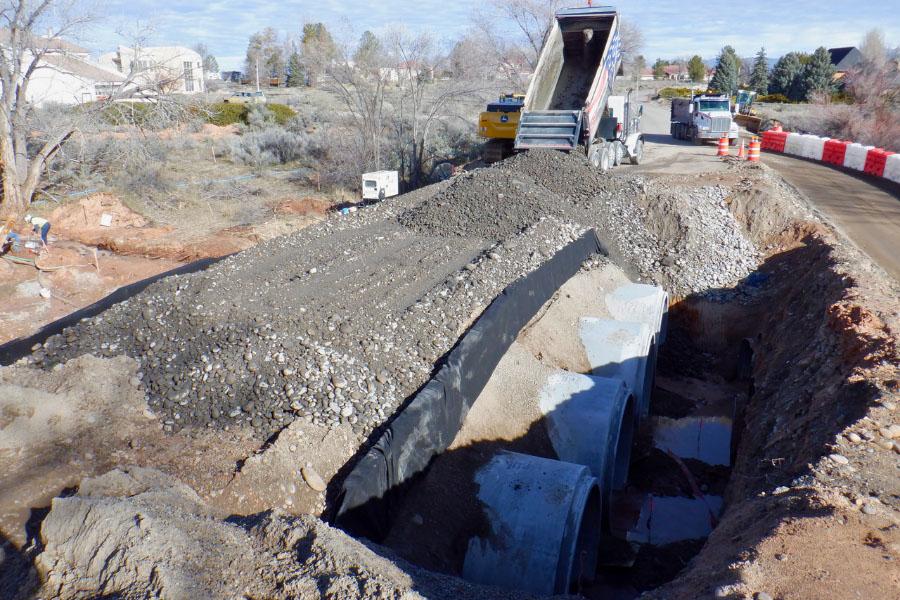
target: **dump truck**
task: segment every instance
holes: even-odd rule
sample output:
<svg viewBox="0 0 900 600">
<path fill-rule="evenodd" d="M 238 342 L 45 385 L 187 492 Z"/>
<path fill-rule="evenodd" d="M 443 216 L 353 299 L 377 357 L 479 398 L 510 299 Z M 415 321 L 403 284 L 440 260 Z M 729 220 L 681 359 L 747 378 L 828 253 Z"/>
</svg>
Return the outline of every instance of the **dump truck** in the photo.
<svg viewBox="0 0 900 600">
<path fill-rule="evenodd" d="M 676 139 L 692 141 L 697 144 L 712 140 L 717 141 L 724 137 L 728 138 L 731 145 L 736 145 L 739 135 L 739 129 L 732 116 L 731 107 L 731 101 L 729 95 L 716 95 L 703 94 L 694 95 L 690 98 L 673 98 L 671 106 L 671 117 L 670 134 Z"/>
<path fill-rule="evenodd" d="M 618 13 L 612 6 L 562 9 L 555 14 L 555 20 L 541 52 L 537 66 L 524 100 L 514 144 L 515 151 L 548 148 L 569 152 L 583 151 L 594 166 L 604 171 L 628 158 L 634 165 L 639 163 L 643 153 L 643 137 L 640 130 L 642 108 L 631 101 L 631 94 L 612 96 L 613 85 L 621 65 L 621 49 Z"/>
<path fill-rule="evenodd" d="M 482 150 L 483 161 L 487 164 L 492 164 L 510 156 L 513 152 L 513 148 L 519 121 L 519 117 L 524 103 L 524 94 L 502 94 L 496 102 L 492 102 L 488 104 L 485 111 L 480 114 L 478 135 L 486 140 Z"/>
</svg>

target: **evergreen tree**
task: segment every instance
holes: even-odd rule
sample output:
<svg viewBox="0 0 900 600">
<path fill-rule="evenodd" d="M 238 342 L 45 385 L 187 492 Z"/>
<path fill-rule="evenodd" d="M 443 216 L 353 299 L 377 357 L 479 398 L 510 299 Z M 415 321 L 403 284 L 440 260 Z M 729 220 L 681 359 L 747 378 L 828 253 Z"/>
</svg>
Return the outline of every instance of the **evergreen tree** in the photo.
<svg viewBox="0 0 900 600">
<path fill-rule="evenodd" d="M 689 61 L 687 65 L 688 74 L 692 81 L 696 82 L 700 82 L 704 81 L 706 73 L 706 66 L 703 61 L 702 57 L 698 55 L 694 55 Z"/>
<path fill-rule="evenodd" d="M 737 91 L 739 83 L 739 62 L 734 49 L 730 46 L 725 46 L 720 53 L 716 67 L 716 72 L 709 84 L 709 87 L 721 93 L 732 95 Z"/>
<path fill-rule="evenodd" d="M 381 43 L 378 39 L 372 32 L 367 30 L 363 32 L 353 58 L 354 62 L 359 66 L 366 66 L 370 67 L 378 63 L 378 59 L 382 52 L 382 48 Z"/>
<path fill-rule="evenodd" d="M 802 70 L 802 66 L 799 57 L 796 53 L 791 52 L 783 56 L 778 60 L 773 69 L 769 81 L 769 93 L 776 94 L 781 94 L 785 96 L 790 97 L 796 81 L 799 77 Z"/>
<path fill-rule="evenodd" d="M 819 46 L 804 67 L 800 79 L 802 100 L 810 100 L 813 95 L 819 93 L 831 94 L 834 89 L 834 75 L 835 71 L 830 54 L 826 48 Z"/>
<path fill-rule="evenodd" d="M 760 95 L 766 95 L 768 92 L 769 82 L 768 63 L 764 48 L 761 48 L 755 60 L 749 83 L 751 89 L 755 91 Z"/>
<path fill-rule="evenodd" d="M 305 79 L 302 59 L 300 55 L 295 50 L 289 57 L 287 67 L 286 87 L 298 87 L 305 84 Z"/>
<path fill-rule="evenodd" d="M 666 76 L 665 67 L 669 66 L 671 62 L 658 58 L 653 67 L 653 75 L 655 79 L 664 79 Z"/>
</svg>

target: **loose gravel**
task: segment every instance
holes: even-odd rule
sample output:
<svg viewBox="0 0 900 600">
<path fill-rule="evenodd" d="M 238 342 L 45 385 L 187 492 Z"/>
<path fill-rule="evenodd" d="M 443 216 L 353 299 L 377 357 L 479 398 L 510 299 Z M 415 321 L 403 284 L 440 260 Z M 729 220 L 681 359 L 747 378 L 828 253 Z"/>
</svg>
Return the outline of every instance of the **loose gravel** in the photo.
<svg viewBox="0 0 900 600">
<path fill-rule="evenodd" d="M 218 263 L 206 271 L 159 281 L 138 295 L 51 338 L 28 359 L 47 368 L 83 354 L 133 356 L 141 362 L 140 376 L 151 409 L 162 415 L 166 431 L 177 431 L 187 426 L 218 428 L 251 427 L 261 436 L 268 436 L 298 417 L 330 427 L 347 426 L 364 436 L 380 425 L 402 401 L 428 380 L 436 362 L 502 289 L 537 266 L 593 226 L 610 245 L 612 258 L 641 279 L 662 283 L 677 294 L 735 282 L 754 267 L 757 254 L 723 204 L 724 189 L 715 188 L 688 198 L 637 177 L 599 175 L 582 156 L 548 152 L 531 152 L 451 180 L 270 241 Z M 666 201 L 680 213 L 665 214 Z"/>
</svg>

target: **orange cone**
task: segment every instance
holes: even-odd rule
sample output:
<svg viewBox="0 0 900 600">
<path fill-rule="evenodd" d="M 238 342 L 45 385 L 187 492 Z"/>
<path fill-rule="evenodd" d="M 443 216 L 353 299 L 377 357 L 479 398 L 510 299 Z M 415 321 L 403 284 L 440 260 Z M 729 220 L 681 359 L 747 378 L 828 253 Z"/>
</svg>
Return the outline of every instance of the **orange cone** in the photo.
<svg viewBox="0 0 900 600">
<path fill-rule="evenodd" d="M 729 156 L 729 141 L 727 137 L 721 137 L 718 143 L 717 157 L 722 157 Z"/>
<path fill-rule="evenodd" d="M 749 150 L 748 161 L 753 162 L 759 162 L 760 158 L 761 143 L 758 138 L 754 137 L 751 141 L 749 146 Z"/>
<path fill-rule="evenodd" d="M 742 141 L 737 158 L 742 160 L 746 158 L 745 149 L 745 143 L 743 142 Z"/>
</svg>

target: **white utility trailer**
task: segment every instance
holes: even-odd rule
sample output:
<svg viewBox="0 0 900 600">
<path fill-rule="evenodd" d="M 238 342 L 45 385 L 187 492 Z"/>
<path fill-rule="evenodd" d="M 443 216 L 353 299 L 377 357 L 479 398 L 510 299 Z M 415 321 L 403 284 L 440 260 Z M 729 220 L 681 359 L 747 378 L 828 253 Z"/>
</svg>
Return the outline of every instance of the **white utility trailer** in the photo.
<svg viewBox="0 0 900 600">
<path fill-rule="evenodd" d="M 373 172 L 362 174 L 362 194 L 363 200 L 381 200 L 398 195 L 399 191 L 399 180 L 397 171 L 391 171 L 386 170 Z"/>
</svg>

